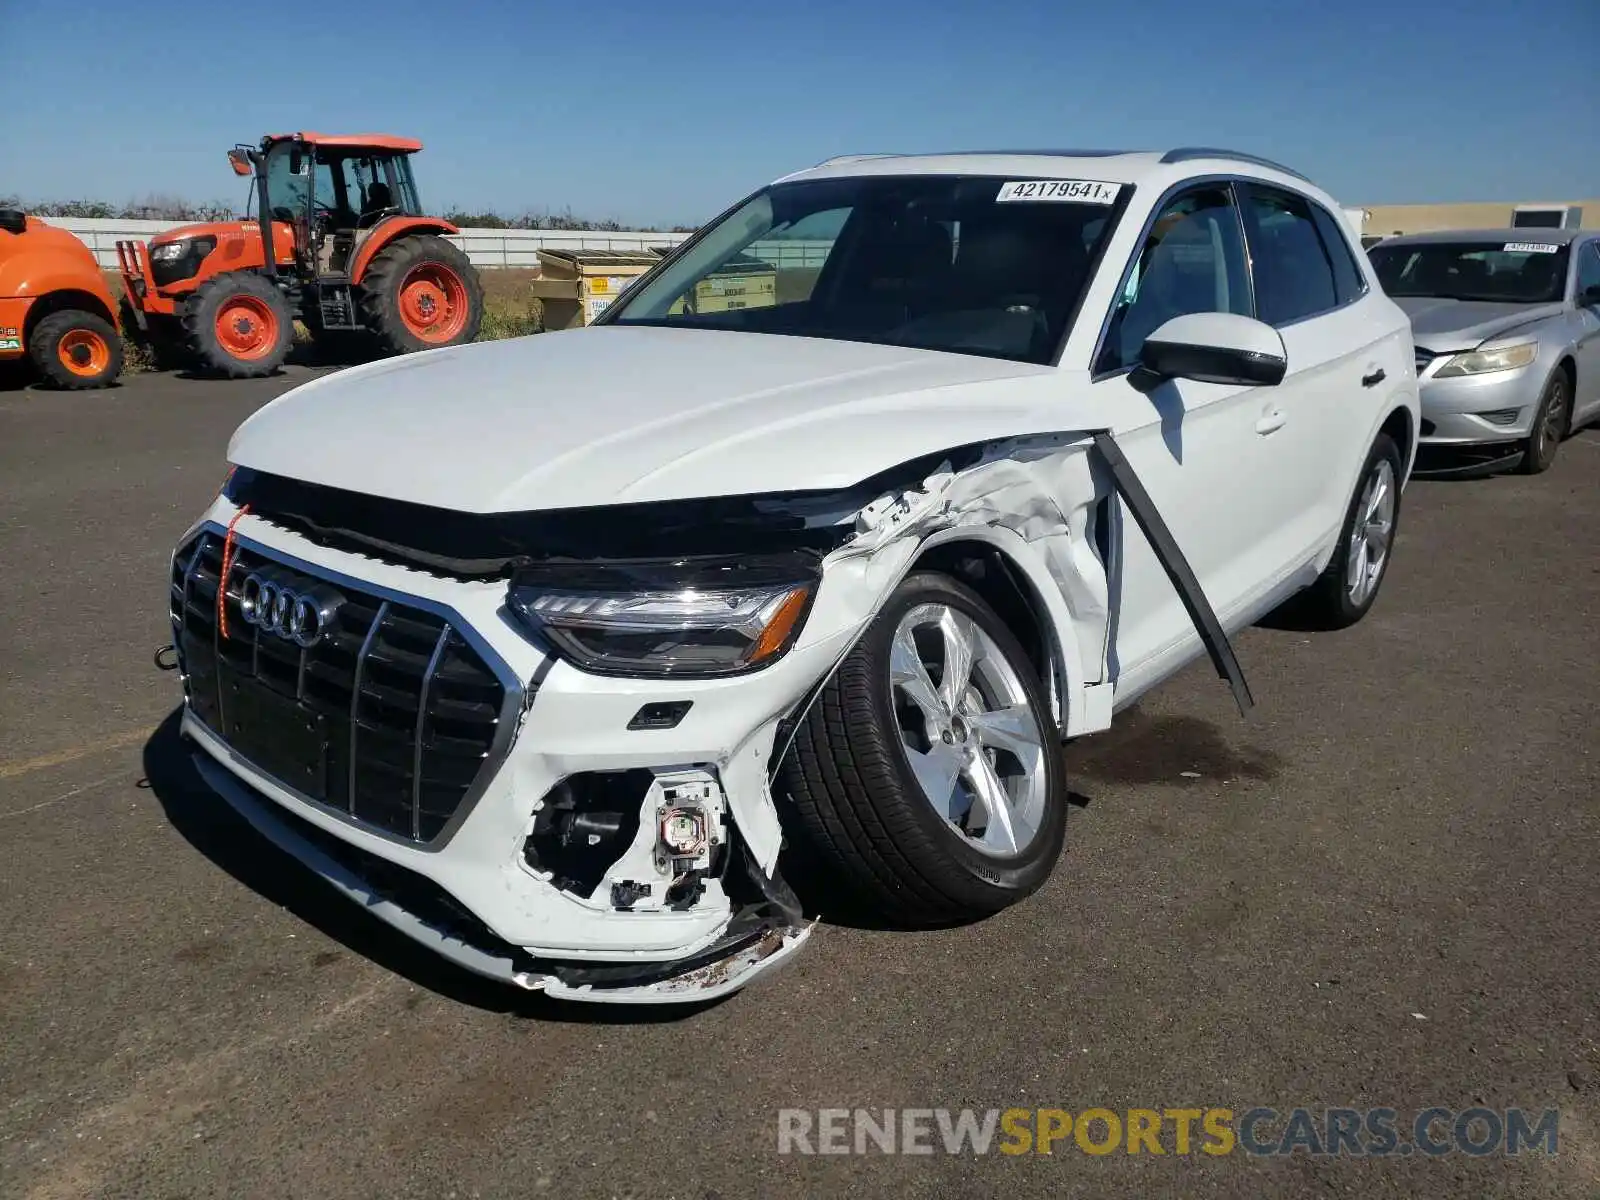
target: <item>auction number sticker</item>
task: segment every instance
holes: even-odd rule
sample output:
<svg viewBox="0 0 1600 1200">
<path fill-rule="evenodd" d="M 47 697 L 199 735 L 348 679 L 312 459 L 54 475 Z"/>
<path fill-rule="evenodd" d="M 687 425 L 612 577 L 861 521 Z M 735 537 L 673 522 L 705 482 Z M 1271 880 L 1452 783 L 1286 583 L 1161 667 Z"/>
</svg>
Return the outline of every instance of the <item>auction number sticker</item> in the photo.
<svg viewBox="0 0 1600 1200">
<path fill-rule="evenodd" d="M 1504 243 L 1503 252 L 1542 253 L 1552 254 L 1557 253 L 1560 247 L 1554 244 L 1523 242 Z"/>
<path fill-rule="evenodd" d="M 1047 180 L 1013 181 L 1004 184 L 996 197 L 996 202 L 1014 202 L 1018 201 L 1082 203 L 1104 205 L 1112 204 L 1119 194 L 1121 185 L 1097 181 L 1058 179 Z"/>
</svg>

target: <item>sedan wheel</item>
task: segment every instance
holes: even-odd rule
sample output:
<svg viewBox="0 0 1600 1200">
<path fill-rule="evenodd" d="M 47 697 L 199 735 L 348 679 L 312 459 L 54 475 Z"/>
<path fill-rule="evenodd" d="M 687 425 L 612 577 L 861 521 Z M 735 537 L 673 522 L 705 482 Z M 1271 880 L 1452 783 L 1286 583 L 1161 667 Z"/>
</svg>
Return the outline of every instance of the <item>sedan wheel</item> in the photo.
<svg viewBox="0 0 1600 1200">
<path fill-rule="evenodd" d="M 1548 470 L 1555 460 L 1560 443 L 1567 431 L 1568 411 L 1571 397 L 1567 377 L 1559 368 L 1552 377 L 1542 398 L 1533 429 L 1523 447 L 1524 452 L 1520 469 L 1523 474 L 1538 474 Z"/>
</svg>

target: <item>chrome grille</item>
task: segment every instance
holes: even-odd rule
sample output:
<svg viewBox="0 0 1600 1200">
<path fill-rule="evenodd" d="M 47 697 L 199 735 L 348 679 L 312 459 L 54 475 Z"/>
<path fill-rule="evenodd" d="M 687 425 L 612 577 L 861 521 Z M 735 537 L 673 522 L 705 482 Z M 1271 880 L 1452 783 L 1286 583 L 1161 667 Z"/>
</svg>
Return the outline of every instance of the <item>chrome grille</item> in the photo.
<svg viewBox="0 0 1600 1200">
<path fill-rule="evenodd" d="M 187 703 L 199 721 L 265 774 L 308 797 L 391 837 L 422 844 L 443 840 L 508 740 L 519 695 L 446 617 L 421 606 L 373 594 L 345 579 L 330 579 L 303 563 L 281 561 L 252 544 L 237 542 L 225 593 L 227 637 L 216 620 L 223 536 L 207 531 L 175 555 L 171 583 L 171 611 Z M 245 577 L 267 566 L 333 585 L 343 598 L 332 631 L 309 649 L 245 622 L 239 603 Z"/>
<path fill-rule="evenodd" d="M 1415 367 L 1417 374 L 1421 375 L 1437 356 L 1433 353 L 1419 346 L 1414 348 L 1415 356 Z"/>
</svg>

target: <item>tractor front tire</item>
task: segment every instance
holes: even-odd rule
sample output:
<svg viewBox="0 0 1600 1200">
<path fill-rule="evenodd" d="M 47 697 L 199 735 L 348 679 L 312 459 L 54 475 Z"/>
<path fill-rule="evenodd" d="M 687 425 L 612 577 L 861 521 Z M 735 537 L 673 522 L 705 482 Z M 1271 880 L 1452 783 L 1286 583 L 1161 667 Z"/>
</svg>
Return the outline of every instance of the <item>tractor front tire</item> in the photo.
<svg viewBox="0 0 1600 1200">
<path fill-rule="evenodd" d="M 293 315 L 281 290 L 266 277 L 246 272 L 229 272 L 202 284 L 183 306 L 183 322 L 188 346 L 201 372 L 233 378 L 249 378 L 269 375 L 281 368 L 293 339 Z"/>
<path fill-rule="evenodd" d="M 67 309 L 55 312 L 39 320 L 28 338 L 28 354 L 36 368 L 51 386 L 64 390 L 81 390 L 108 386 L 117 378 L 123 367 L 123 347 L 115 328 L 102 317 L 88 311 Z"/>
<path fill-rule="evenodd" d="M 389 353 L 409 353 L 472 342 L 477 336 L 484 316 L 481 282 L 465 253 L 436 235 L 403 237 L 377 253 L 362 278 L 360 303 L 364 321 Z"/>
</svg>

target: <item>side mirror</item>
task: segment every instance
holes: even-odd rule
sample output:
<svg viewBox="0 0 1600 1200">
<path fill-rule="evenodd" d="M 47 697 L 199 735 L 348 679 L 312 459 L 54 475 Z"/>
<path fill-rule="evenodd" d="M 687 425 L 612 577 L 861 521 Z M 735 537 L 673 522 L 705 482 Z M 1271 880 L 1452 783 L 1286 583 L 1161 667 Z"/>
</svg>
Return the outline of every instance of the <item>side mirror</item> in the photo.
<svg viewBox="0 0 1600 1200">
<path fill-rule="evenodd" d="M 1140 368 L 1148 375 L 1162 379 L 1183 378 L 1202 382 L 1246 386 L 1274 386 L 1281 382 L 1287 370 L 1287 357 L 1281 335 L 1269 325 L 1245 316 L 1223 313 L 1193 313 L 1172 318 L 1156 329 L 1145 341 L 1140 352 Z"/>
<path fill-rule="evenodd" d="M 245 151 L 238 149 L 228 151 L 228 160 L 233 171 L 237 175 L 242 177 L 252 175 L 252 168 Z"/>
</svg>

